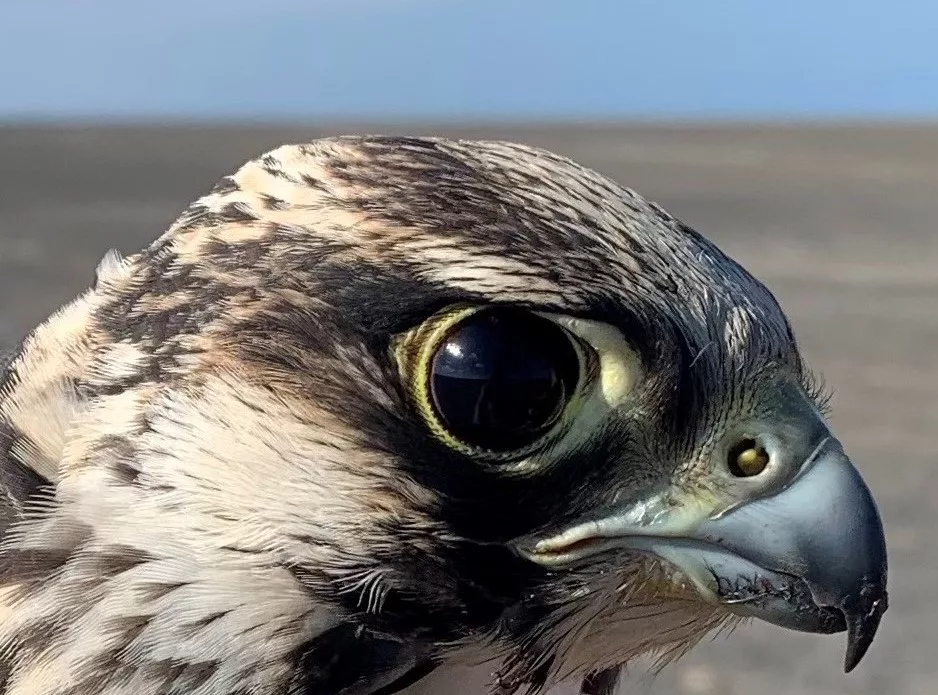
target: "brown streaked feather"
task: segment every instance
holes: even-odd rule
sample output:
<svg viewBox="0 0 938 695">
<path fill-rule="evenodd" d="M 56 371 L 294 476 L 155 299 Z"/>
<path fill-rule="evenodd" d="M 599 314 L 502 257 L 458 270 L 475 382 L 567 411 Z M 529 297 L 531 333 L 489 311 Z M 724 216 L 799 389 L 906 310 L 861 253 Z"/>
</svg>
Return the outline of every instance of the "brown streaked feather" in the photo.
<svg viewBox="0 0 938 695">
<path fill-rule="evenodd" d="M 644 582 L 574 575 L 541 607 L 551 620 L 508 624 L 508 604 L 547 590 L 548 577 L 520 577 L 527 569 L 503 548 L 505 539 L 588 507 L 611 487 L 610 471 L 595 467 L 599 454 L 523 483 L 497 479 L 424 435 L 388 356 L 389 339 L 453 302 L 503 302 L 578 315 L 603 315 L 647 331 L 646 353 L 662 365 L 653 397 L 673 391 L 667 360 L 683 350 L 697 355 L 693 385 L 712 384 L 715 403 L 729 402 L 736 385 L 774 364 L 801 368 L 787 323 L 769 291 L 699 235 L 630 190 L 557 155 L 521 145 L 425 138 L 346 137 L 281 147 L 244 165 L 195 202 L 151 246 L 127 258 L 106 255 L 92 288 L 37 327 L 19 349 L 0 388 L 0 531 L 0 661 L 5 669 L 3 695 L 312 694 L 345 678 L 356 649 L 374 648 L 373 669 L 355 686 L 368 695 L 407 673 L 483 650 L 492 672 L 505 665 L 509 682 L 548 687 L 558 678 L 610 669 L 639 652 L 680 650 L 726 617 L 685 600 L 653 616 Z M 608 606 L 595 630 L 570 596 L 602 597 Z M 624 612 L 615 653 L 606 653 L 599 631 Z M 704 429 L 720 419 L 718 408 L 668 426 Z M 671 461 L 679 439 L 643 443 L 645 450 Z M 308 654 L 329 654 L 333 661 L 304 664 Z M 637 472 L 636 480 L 665 475 L 661 470 Z M 36 494 L 46 480 L 54 487 L 49 497 Z M 648 412 L 668 410 L 650 396 Z"/>
</svg>

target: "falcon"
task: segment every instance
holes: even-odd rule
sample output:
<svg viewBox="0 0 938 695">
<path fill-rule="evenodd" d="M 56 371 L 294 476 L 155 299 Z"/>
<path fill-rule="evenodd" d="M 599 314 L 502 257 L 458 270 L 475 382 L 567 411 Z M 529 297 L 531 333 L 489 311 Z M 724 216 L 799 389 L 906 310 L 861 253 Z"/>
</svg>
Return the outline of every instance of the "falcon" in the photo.
<svg viewBox="0 0 938 695">
<path fill-rule="evenodd" d="M 538 693 L 570 681 L 590 695 L 612 694 L 620 667 L 641 655 L 668 665 L 707 635 L 752 618 L 811 633 L 847 633 L 846 671 L 856 666 L 871 643 L 887 603 L 887 560 L 882 523 L 870 492 L 825 420 L 825 397 L 800 354 L 788 320 L 767 288 L 690 227 L 626 187 L 554 153 L 514 143 L 350 135 L 281 147 L 250 161 L 192 204 L 164 234 L 138 254 L 104 256 L 91 287 L 36 328 L 9 357 L 0 386 L 0 690 L 3 695 L 378 695 L 411 692 L 435 678 L 449 694 L 467 687 L 456 674 L 473 665 L 484 670 L 489 694 Z"/>
</svg>

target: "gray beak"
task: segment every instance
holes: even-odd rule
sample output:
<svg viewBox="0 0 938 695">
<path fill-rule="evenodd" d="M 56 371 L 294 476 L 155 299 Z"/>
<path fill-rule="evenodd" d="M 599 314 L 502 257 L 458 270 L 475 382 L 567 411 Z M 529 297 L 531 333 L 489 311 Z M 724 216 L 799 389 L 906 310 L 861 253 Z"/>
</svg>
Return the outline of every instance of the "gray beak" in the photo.
<svg viewBox="0 0 938 695">
<path fill-rule="evenodd" d="M 552 538 L 542 539 L 518 549 L 534 562 L 555 566 L 569 563 L 590 555 L 624 548 L 652 553 L 668 561 L 688 577 L 704 600 L 722 605 L 735 614 L 759 618 L 791 629 L 820 633 L 848 632 L 845 670 L 849 672 L 860 662 L 872 642 L 887 604 L 887 560 L 884 533 L 877 507 L 865 483 L 834 438 L 827 438 L 818 446 L 789 484 L 773 494 L 742 503 L 716 516 L 702 513 L 696 519 L 665 513 L 662 521 L 653 524 L 637 523 L 627 514 L 583 524 Z"/>
<path fill-rule="evenodd" d="M 849 672 L 859 663 L 872 642 L 887 604 L 887 559 L 883 527 L 876 505 L 867 486 L 836 440 L 828 439 L 813 460 L 789 486 L 778 494 L 743 505 L 718 518 L 705 520 L 698 528 L 695 537 L 752 563 L 767 572 L 781 575 L 768 580 L 788 585 L 792 594 L 787 608 L 769 601 L 760 608 L 759 601 L 747 601 L 745 596 L 735 597 L 741 610 L 791 628 L 815 632 L 849 632 L 844 671 Z"/>
</svg>

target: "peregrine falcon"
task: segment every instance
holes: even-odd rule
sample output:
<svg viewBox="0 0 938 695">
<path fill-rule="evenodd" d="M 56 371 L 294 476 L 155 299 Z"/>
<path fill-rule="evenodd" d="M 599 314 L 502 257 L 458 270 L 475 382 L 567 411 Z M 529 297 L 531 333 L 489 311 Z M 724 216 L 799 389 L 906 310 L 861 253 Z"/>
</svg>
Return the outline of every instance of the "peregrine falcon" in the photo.
<svg viewBox="0 0 938 695">
<path fill-rule="evenodd" d="M 768 289 L 691 227 L 629 189 L 550 151 L 504 142 L 350 135 L 279 147 L 224 177 L 150 246 L 127 258 L 107 253 L 89 289 L 37 327 L 11 355 L 0 381 L 0 691 L 9 695 L 391 695 L 473 663 L 487 670 L 489 693 L 539 692 L 568 681 L 593 695 L 613 692 L 620 667 L 642 654 L 667 665 L 709 634 L 750 618 L 816 634 L 847 631 L 847 671 L 864 657 L 887 605 L 885 543 L 880 517 L 870 492 L 825 421 L 825 399 L 799 352 L 790 324 Z M 453 675 L 442 692 L 462 691 Z"/>
</svg>

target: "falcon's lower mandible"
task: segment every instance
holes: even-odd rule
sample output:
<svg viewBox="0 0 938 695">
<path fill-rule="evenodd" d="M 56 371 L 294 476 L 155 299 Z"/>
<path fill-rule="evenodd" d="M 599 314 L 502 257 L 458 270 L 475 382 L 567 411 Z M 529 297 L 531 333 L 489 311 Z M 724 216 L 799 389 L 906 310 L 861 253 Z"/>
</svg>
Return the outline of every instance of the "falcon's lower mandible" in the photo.
<svg viewBox="0 0 938 695">
<path fill-rule="evenodd" d="M 4 695 L 388 695 L 409 692 L 468 692 L 460 674 L 481 668 L 489 693 L 534 692 L 572 681 L 592 695 L 612 693 L 621 667 L 642 654 L 667 664 L 708 634 L 751 617 L 809 633 L 847 633 L 846 670 L 854 669 L 870 645 L 888 601 L 883 528 L 872 496 L 824 418 L 825 401 L 801 356 L 788 321 L 770 291 L 701 235 L 640 195 L 559 155 L 512 143 L 370 136 L 333 138 L 275 149 L 222 179 L 146 249 L 125 258 L 110 252 L 100 264 L 94 286 L 35 328 L 4 367 L 0 389 L 0 691 Z"/>
</svg>

